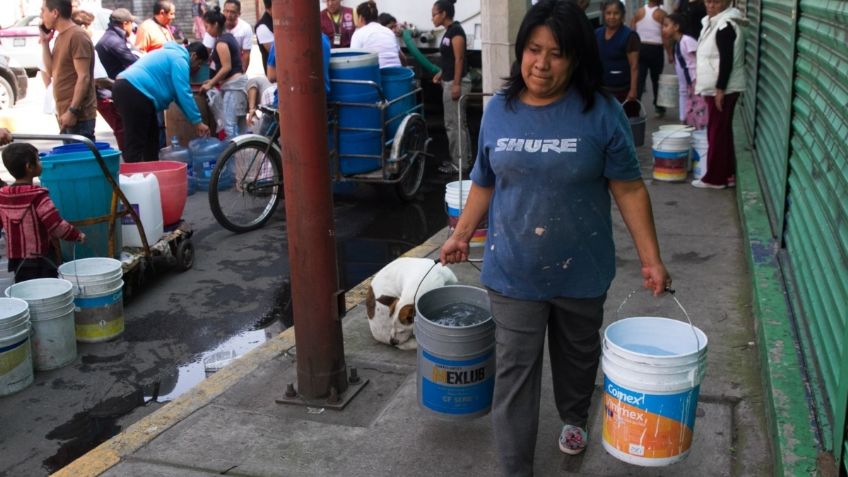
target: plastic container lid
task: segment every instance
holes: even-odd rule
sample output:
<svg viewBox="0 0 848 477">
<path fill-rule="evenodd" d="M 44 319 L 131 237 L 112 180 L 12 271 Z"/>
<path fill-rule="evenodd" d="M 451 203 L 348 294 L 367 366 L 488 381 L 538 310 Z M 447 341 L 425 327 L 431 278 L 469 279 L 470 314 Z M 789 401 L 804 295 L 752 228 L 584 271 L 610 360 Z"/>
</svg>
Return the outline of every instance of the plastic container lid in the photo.
<svg viewBox="0 0 848 477">
<path fill-rule="evenodd" d="M 89 147 L 82 143 L 73 143 L 54 147 L 48 154 L 49 155 L 70 153 L 81 152 L 86 152 L 90 151 Z M 99 150 L 106 150 L 112 148 L 110 144 L 106 142 L 95 142 L 95 147 Z"/>
</svg>

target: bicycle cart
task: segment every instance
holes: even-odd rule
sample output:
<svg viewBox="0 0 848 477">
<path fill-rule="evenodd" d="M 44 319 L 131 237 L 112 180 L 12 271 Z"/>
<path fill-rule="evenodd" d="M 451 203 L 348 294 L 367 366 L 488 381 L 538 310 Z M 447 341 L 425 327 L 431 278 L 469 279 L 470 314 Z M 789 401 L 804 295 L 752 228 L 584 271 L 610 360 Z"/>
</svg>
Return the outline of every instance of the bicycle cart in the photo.
<svg viewBox="0 0 848 477">
<path fill-rule="evenodd" d="M 115 238 L 120 231 L 121 219 L 129 216 L 137 228 L 141 243 L 141 247 L 123 247 L 121 257 L 124 285 L 124 298 L 128 299 L 145 280 L 146 274 L 162 264 L 176 268 L 181 271 L 188 270 L 193 265 L 194 249 L 191 239 L 194 230 L 183 220 L 151 244 L 147 237 L 137 210 L 119 187 L 97 145 L 84 136 L 64 134 L 54 135 L 26 134 L 13 134 L 13 140 L 40 141 L 73 141 L 82 144 L 90 152 L 107 182 L 107 190 L 111 196 L 111 202 L 108 208 L 108 213 L 79 220 L 68 220 L 73 225 L 79 227 L 106 225 L 106 254 L 111 257 L 118 255 L 116 251 L 117 245 Z"/>
<path fill-rule="evenodd" d="M 401 200 L 408 201 L 414 198 L 422 185 L 428 146 L 430 142 L 424 117 L 420 85 L 416 84 L 410 92 L 388 99 L 381 86 L 374 81 L 331 79 L 332 88 L 351 86 L 372 89 L 378 98 L 376 102 L 328 101 L 328 144 L 331 179 L 337 183 L 354 182 L 390 185 Z M 242 233 L 260 228 L 269 220 L 283 198 L 282 153 L 279 144 L 280 133 L 277 110 L 260 106 L 261 111 L 272 118 L 262 134 L 244 134 L 232 139 L 229 146 L 218 158 L 209 183 L 209 203 L 216 220 L 224 227 L 236 233 Z M 376 125 L 348 125 L 344 118 L 370 114 L 380 117 Z M 345 147 L 354 140 L 359 141 L 356 147 Z"/>
</svg>

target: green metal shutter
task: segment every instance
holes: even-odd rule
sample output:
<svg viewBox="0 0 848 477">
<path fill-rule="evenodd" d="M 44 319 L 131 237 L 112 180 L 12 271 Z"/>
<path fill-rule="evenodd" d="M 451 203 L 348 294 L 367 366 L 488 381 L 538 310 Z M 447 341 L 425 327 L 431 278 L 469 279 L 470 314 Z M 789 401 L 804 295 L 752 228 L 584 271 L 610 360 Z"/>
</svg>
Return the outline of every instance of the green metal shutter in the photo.
<svg viewBox="0 0 848 477">
<path fill-rule="evenodd" d="M 742 106 L 742 116 L 749 136 L 753 144 L 756 113 L 757 75 L 759 40 L 760 0 L 741 0 L 737 6 L 744 14 L 748 21 L 748 28 L 746 32 L 745 58 L 746 64 L 746 92 L 741 96 Z"/>
<path fill-rule="evenodd" d="M 758 169 L 774 234 L 778 238 L 782 235 L 788 156 L 792 82 L 795 23 L 795 0 L 762 0 L 757 74 L 755 134 L 754 136 Z"/>
<path fill-rule="evenodd" d="M 837 459 L 845 463 L 846 443 L 844 439 L 848 401 L 848 307 L 848 143 L 848 46 L 848 2 L 841 0 L 800 0 L 794 89 L 791 146 L 788 180 L 789 184 L 784 236 L 790 271 L 796 295 L 791 302 L 795 315 L 801 318 L 802 326 L 809 336 L 811 344 L 805 355 L 813 356 L 827 400 L 817 414 L 832 421 L 821 427 L 831 430 L 831 435 L 825 436 Z"/>
</svg>

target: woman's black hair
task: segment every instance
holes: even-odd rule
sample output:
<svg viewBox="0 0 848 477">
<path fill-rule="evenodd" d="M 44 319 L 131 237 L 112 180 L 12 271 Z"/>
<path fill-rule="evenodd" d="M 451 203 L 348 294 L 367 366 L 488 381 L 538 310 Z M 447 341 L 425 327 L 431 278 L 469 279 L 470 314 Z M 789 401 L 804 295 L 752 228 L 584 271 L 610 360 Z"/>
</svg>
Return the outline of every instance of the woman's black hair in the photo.
<svg viewBox="0 0 848 477">
<path fill-rule="evenodd" d="M 187 47 L 187 49 L 190 54 L 194 53 L 196 58 L 202 62 L 208 61 L 209 55 L 209 50 L 200 41 L 196 41 L 190 43 Z"/>
<path fill-rule="evenodd" d="M 395 17 L 388 13 L 383 12 L 385 13 L 380 13 L 377 20 L 382 26 L 387 26 L 392 23 L 397 23 L 397 21 Z"/>
<path fill-rule="evenodd" d="M 454 4 L 456 3 L 456 0 L 437 0 L 433 5 L 441 12 L 445 12 L 447 19 L 453 19 L 455 14 Z"/>
<path fill-rule="evenodd" d="M 208 23 L 217 25 L 219 29 L 219 34 L 225 33 L 223 29 L 226 21 L 226 18 L 219 7 L 216 6 L 212 9 L 207 11 L 203 16 L 203 21 Z"/>
<path fill-rule="evenodd" d="M 369 0 L 358 5 L 356 9 L 357 15 L 363 19 L 366 25 L 367 24 L 377 20 L 379 15 L 378 10 L 376 4 L 373 0 Z"/>
<path fill-rule="evenodd" d="M 601 3 L 601 7 L 600 9 L 602 17 L 607 7 L 612 6 L 617 6 L 622 14 L 622 21 L 626 12 L 626 8 L 624 2 L 617 0 L 606 0 Z"/>
<path fill-rule="evenodd" d="M 504 91 L 508 104 L 512 104 L 526 88 L 522 75 L 521 66 L 524 50 L 532 32 L 536 27 L 545 26 L 549 28 L 564 56 L 569 60 L 571 67 L 571 78 L 566 88 L 573 89 L 581 95 L 584 103 L 583 112 L 591 110 L 594 105 L 596 93 L 608 96 L 601 88 L 602 68 L 596 38 L 592 27 L 584 13 L 574 2 L 567 0 L 541 0 L 528 11 L 521 24 L 516 38 L 515 53 L 516 58 L 511 67 L 510 74 L 505 80 Z"/>
</svg>

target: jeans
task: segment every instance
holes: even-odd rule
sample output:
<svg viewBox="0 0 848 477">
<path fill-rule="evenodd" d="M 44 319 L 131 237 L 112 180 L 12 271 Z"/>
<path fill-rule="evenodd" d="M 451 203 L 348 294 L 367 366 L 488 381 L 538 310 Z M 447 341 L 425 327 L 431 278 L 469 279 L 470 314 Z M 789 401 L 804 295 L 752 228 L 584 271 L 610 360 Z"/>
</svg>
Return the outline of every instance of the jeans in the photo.
<svg viewBox="0 0 848 477">
<path fill-rule="evenodd" d="M 83 136 L 93 141 L 95 140 L 94 131 L 96 118 L 78 121 L 74 126 L 68 127 L 61 130 L 61 134 L 74 134 Z M 65 143 L 72 143 L 75 141 L 65 141 Z"/>
</svg>

